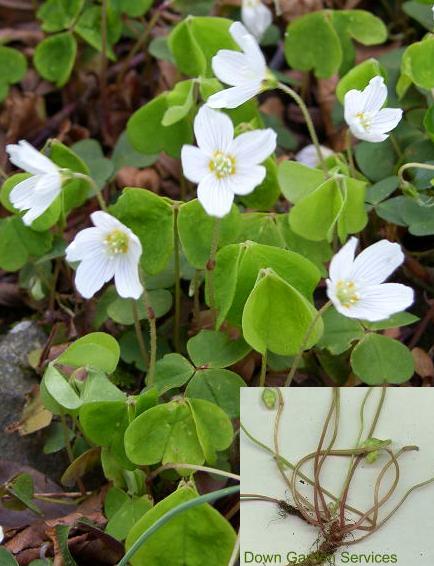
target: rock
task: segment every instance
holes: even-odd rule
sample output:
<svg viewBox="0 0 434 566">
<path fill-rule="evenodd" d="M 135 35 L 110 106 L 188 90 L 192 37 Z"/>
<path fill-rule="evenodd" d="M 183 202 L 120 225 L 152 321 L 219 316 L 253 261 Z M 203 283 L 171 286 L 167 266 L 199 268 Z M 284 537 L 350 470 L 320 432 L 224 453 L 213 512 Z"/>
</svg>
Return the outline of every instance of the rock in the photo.
<svg viewBox="0 0 434 566">
<path fill-rule="evenodd" d="M 64 468 L 66 461 L 62 453 L 48 456 L 42 453 L 42 449 L 45 439 L 45 431 L 40 431 L 30 435 L 21 436 L 17 433 L 9 433 L 4 430 L 20 420 L 22 411 L 26 400 L 26 395 L 39 381 L 38 376 L 31 368 L 28 361 L 28 355 L 34 350 L 42 347 L 46 341 L 46 336 L 42 329 L 34 321 L 21 321 L 11 331 L 0 339 L 0 395 L 2 409 L 0 413 L 0 453 L 2 458 L 10 460 L 22 465 L 31 466 L 57 480 Z"/>
</svg>

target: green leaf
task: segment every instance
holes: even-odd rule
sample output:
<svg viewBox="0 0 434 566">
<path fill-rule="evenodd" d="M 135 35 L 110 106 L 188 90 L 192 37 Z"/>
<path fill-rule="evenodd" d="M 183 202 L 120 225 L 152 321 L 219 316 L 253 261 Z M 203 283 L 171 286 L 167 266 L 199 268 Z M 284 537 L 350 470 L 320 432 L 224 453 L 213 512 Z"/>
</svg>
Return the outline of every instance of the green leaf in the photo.
<svg viewBox="0 0 434 566">
<path fill-rule="evenodd" d="M 330 178 L 322 183 L 317 189 L 304 198 L 298 201 L 290 211 L 289 216 L 289 223 L 292 230 L 297 234 L 307 239 L 315 241 L 327 240 L 331 241 L 333 237 L 333 232 L 339 217 L 343 211 L 344 203 L 343 196 L 337 182 L 334 178 Z"/>
<path fill-rule="evenodd" d="M 127 133 L 129 141 L 135 150 L 141 153 L 148 155 L 157 154 L 164 151 L 173 157 L 179 158 L 182 146 L 186 144 L 192 143 L 193 136 L 191 120 L 187 117 L 177 122 L 170 126 L 165 126 L 161 123 L 169 107 L 168 102 L 168 93 L 162 93 L 143 106 L 132 115 L 129 120 L 127 126 Z"/>
<path fill-rule="evenodd" d="M 380 385 L 384 383 L 388 383 L 399 384 L 408 381 L 412 376 L 414 372 L 414 362 L 411 353 L 407 347 L 400 342 L 389 337 L 377 334 L 368 334 L 354 349 L 351 356 L 351 366 L 355 374 L 365 383 L 369 385 Z"/>
<path fill-rule="evenodd" d="M 115 338 L 108 334 L 101 332 L 95 332 L 84 336 L 73 343 L 56 359 L 56 363 L 76 367 L 92 367 L 107 373 L 113 373 L 116 368 L 119 361 L 120 353 L 119 345 Z"/>
<path fill-rule="evenodd" d="M 130 325 L 134 324 L 133 308 L 133 304 L 136 303 L 139 320 L 147 319 L 147 314 L 143 300 L 134 301 L 134 299 L 125 299 L 117 296 L 114 301 L 109 304 L 107 308 L 107 316 L 119 324 Z M 150 305 L 154 312 L 156 318 L 160 318 L 169 312 L 172 306 L 172 294 L 168 291 L 163 289 L 149 291 L 149 299 Z"/>
<path fill-rule="evenodd" d="M 113 4 L 114 7 L 118 7 L 121 11 L 125 13 L 129 16 L 134 18 L 135 17 L 142 16 L 149 10 L 152 5 L 152 0 L 116 0 Z"/>
<path fill-rule="evenodd" d="M 231 371 L 224 369 L 200 369 L 195 372 L 193 377 L 187 386 L 185 394 L 189 398 L 194 398 L 206 400 L 215 404 L 225 411 L 230 418 L 239 418 L 240 414 L 240 388 L 246 386 L 242 378 L 237 374 Z"/>
<path fill-rule="evenodd" d="M 242 324 L 244 338 L 255 350 L 264 355 L 268 349 L 274 353 L 284 355 L 294 355 L 300 350 L 306 334 L 317 312 L 302 294 L 271 270 L 265 270 L 250 294 L 243 311 Z M 306 349 L 316 344 L 320 338 L 323 330 L 323 324 L 320 318 L 315 325 L 307 342 Z"/>
<path fill-rule="evenodd" d="M 33 480 L 31 474 L 23 473 L 16 476 L 12 481 L 8 482 L 7 487 L 8 492 L 16 498 L 26 507 L 38 515 L 42 515 L 41 509 L 33 502 L 34 491 Z"/>
<path fill-rule="evenodd" d="M 396 155 L 392 144 L 388 138 L 385 142 L 378 143 L 362 142 L 357 144 L 355 150 L 356 161 L 362 173 L 372 181 L 379 181 L 394 174 L 394 170 L 396 159 Z"/>
<path fill-rule="evenodd" d="M 223 368 L 232 365 L 242 359 L 249 353 L 250 349 L 247 343 L 241 338 L 235 340 L 231 339 L 228 335 L 222 332 L 209 330 L 201 330 L 198 334 L 190 339 L 187 344 L 187 350 L 189 355 L 196 367 L 211 368 Z"/>
<path fill-rule="evenodd" d="M 180 400 L 170 402 L 151 408 L 140 415 L 130 424 L 125 433 L 125 448 L 128 458 L 137 465 L 150 465 L 160 463 L 184 463 L 201 465 L 206 460 L 195 430 L 195 426 L 189 405 Z"/>
<path fill-rule="evenodd" d="M 434 67 L 431 63 L 434 59 L 434 36 L 428 35 L 424 40 L 413 44 L 408 47 L 404 53 L 402 60 L 401 72 L 404 76 L 408 76 L 417 86 L 429 90 L 434 88 Z"/>
<path fill-rule="evenodd" d="M 228 19 L 216 17 L 192 17 L 190 16 L 180 22 L 172 31 L 169 36 L 169 47 L 175 60 L 177 68 L 186 75 L 194 77 L 202 75 L 212 76 L 211 65 L 211 58 L 221 49 L 238 49 L 238 47 L 230 35 L 228 30 L 233 21 Z"/>
<path fill-rule="evenodd" d="M 349 349 L 354 341 L 362 339 L 364 335 L 364 329 L 359 321 L 345 317 L 339 313 L 333 308 L 326 311 L 322 317 L 324 325 L 324 332 L 318 344 L 318 347 L 327 349 L 332 355 L 338 355 Z"/>
<path fill-rule="evenodd" d="M 197 269 L 205 269 L 210 253 L 215 221 L 215 218 L 209 216 L 204 210 L 202 206 L 197 199 L 195 199 L 182 205 L 179 210 L 178 225 L 179 235 L 185 255 L 190 264 Z M 230 213 L 225 216 L 220 222 L 220 232 L 219 243 L 220 247 L 235 241 L 239 232 L 240 215 L 239 211 L 235 205 L 233 205 Z"/>
<path fill-rule="evenodd" d="M 111 487 L 107 492 L 104 501 L 104 513 L 108 519 L 111 519 L 114 515 L 122 506 L 126 502 L 130 499 L 127 493 L 121 489 L 117 487 Z"/>
<path fill-rule="evenodd" d="M 45 442 L 43 449 L 44 454 L 50 454 L 55 453 L 65 448 L 65 429 L 61 423 L 55 423 L 50 426 L 48 436 Z M 67 438 L 71 441 L 75 436 L 72 430 L 71 431 L 67 426 L 66 430 L 66 434 Z"/>
<path fill-rule="evenodd" d="M 0 546 L 0 559 L 2 566 L 19 566 L 16 560 L 15 559 L 4 546 Z"/>
<path fill-rule="evenodd" d="M 296 203 L 307 196 L 318 188 L 324 181 L 324 175 L 320 170 L 309 167 L 296 161 L 285 160 L 280 163 L 278 169 L 278 178 L 281 190 L 286 199 L 292 203 Z"/>
<path fill-rule="evenodd" d="M 274 206 L 280 194 L 280 189 L 277 174 L 278 169 L 274 158 L 268 158 L 263 164 L 266 169 L 266 176 L 263 182 L 255 188 L 252 193 L 243 197 L 240 197 L 240 201 L 248 208 L 267 211 Z"/>
<path fill-rule="evenodd" d="M 100 6 L 93 5 L 86 8 L 81 14 L 75 27 L 75 31 L 79 35 L 96 50 L 101 51 L 103 43 L 101 34 L 102 24 L 102 10 Z M 113 10 L 109 7 L 107 11 L 107 56 L 112 60 L 116 59 L 112 46 L 120 38 L 122 31 L 122 22 L 116 10 Z"/>
<path fill-rule="evenodd" d="M 161 394 L 173 388 L 182 387 L 193 375 L 195 370 L 188 360 L 179 354 L 174 353 L 167 354 L 156 363 L 155 374 L 155 386 Z"/>
<path fill-rule="evenodd" d="M 20 218 L 16 217 L 8 217 L 0 220 L 0 267 L 8 271 L 16 271 L 22 268 L 26 263 L 30 257 L 40 257 L 49 251 L 52 243 L 52 234 L 48 232 L 38 232 L 24 225 Z"/>
<path fill-rule="evenodd" d="M 46 32 L 57 32 L 70 27 L 78 15 L 83 6 L 83 0 L 47 0 L 37 9 L 37 17 L 42 20 L 42 29 Z"/>
<path fill-rule="evenodd" d="M 165 127 L 171 126 L 176 123 L 187 117 L 193 107 L 194 103 L 193 92 L 194 92 L 195 84 L 193 80 L 183 81 L 176 84 L 174 90 L 167 95 L 167 102 L 168 108 L 165 113 L 162 120 L 162 125 Z"/>
<path fill-rule="evenodd" d="M 318 11 L 294 19 L 289 25 L 286 32 L 284 49 L 287 62 L 294 69 L 305 71 L 313 71 L 318 78 L 328 78 L 336 72 L 342 62 L 342 51 L 339 38 L 331 22 L 329 11 Z"/>
<path fill-rule="evenodd" d="M 161 197 L 148 190 L 136 188 L 125 188 L 116 204 L 110 207 L 110 212 L 133 231 L 140 240 L 143 250 L 141 261 L 144 270 L 150 274 L 157 274 L 165 268 L 173 252 L 173 231 L 174 227 L 173 208 L 167 199 Z"/>
<path fill-rule="evenodd" d="M 176 564 L 192 566 L 220 566 L 229 562 L 236 538 L 235 532 L 229 522 L 224 519 L 217 510 L 208 504 L 204 504 L 187 510 L 174 517 L 156 532 L 132 557 L 130 561 L 133 566 L 159 566 L 163 564 Z M 126 545 L 128 551 L 141 534 L 147 530 L 160 518 L 172 509 L 197 497 L 197 493 L 192 487 L 182 484 L 179 488 L 148 511 L 143 517 L 131 530 L 127 538 Z"/>
<path fill-rule="evenodd" d="M 112 175 L 114 171 L 112 162 L 104 156 L 100 143 L 94 139 L 85 139 L 76 143 L 72 146 L 72 150 L 78 155 L 89 168 L 90 175 L 95 181 L 101 189 Z"/>
<path fill-rule="evenodd" d="M 429 5 L 425 5 L 418 1 L 408 1 L 403 3 L 402 8 L 404 12 L 423 26 L 430 32 L 432 32 L 433 26 L 433 21 L 432 2 L 430 1 Z"/>
<path fill-rule="evenodd" d="M 68 411 L 72 411 L 79 408 L 81 404 L 81 399 L 73 388 L 62 374 L 51 364 L 49 364 L 44 374 L 42 382 L 43 386 L 51 397 L 62 407 Z M 51 406 L 47 405 L 43 396 L 42 395 L 42 400 L 49 410 L 52 410 Z"/>
<path fill-rule="evenodd" d="M 363 90 L 372 78 L 379 75 L 384 77 L 386 80 L 386 72 L 380 63 L 375 58 L 370 58 L 355 66 L 341 78 L 336 88 L 336 94 L 339 101 L 343 104 L 345 93 L 352 89 Z"/>
<path fill-rule="evenodd" d="M 393 193 L 399 186 L 400 181 L 398 176 L 391 176 L 379 181 L 372 186 L 368 187 L 366 195 L 366 202 L 373 205 L 377 205 L 384 200 Z"/>
<path fill-rule="evenodd" d="M 115 514 L 110 519 L 105 529 L 106 533 L 121 541 L 125 540 L 133 526 L 152 508 L 152 501 L 149 496 L 143 496 L 141 497 L 137 497 L 129 498 Z"/>
<path fill-rule="evenodd" d="M 279 276 L 310 301 L 313 291 L 321 278 L 318 269 L 308 260 L 296 253 L 279 248 L 250 242 L 246 242 L 235 246 L 228 246 L 220 251 L 217 255 L 214 277 L 216 306 L 219 311 L 218 325 L 226 318 L 233 324 L 241 326 L 244 306 L 257 280 L 260 270 L 270 268 Z"/>
<path fill-rule="evenodd" d="M 120 136 L 117 141 L 111 158 L 115 172 L 126 166 L 141 168 L 148 167 L 157 161 L 158 155 L 144 155 L 138 152 L 133 148 L 128 139 L 127 133 L 125 130 Z"/>
<path fill-rule="evenodd" d="M 232 424 L 228 417 L 222 409 L 213 403 L 206 400 L 198 399 L 188 399 L 188 403 L 191 409 L 199 441 L 204 453 L 206 461 L 214 466 L 217 461 L 217 451 L 222 451 L 226 449 L 231 445 L 233 438 L 233 429 Z"/>
<path fill-rule="evenodd" d="M 35 51 L 34 62 L 36 69 L 43 78 L 54 83 L 59 87 L 63 86 L 69 79 L 75 62 L 77 51 L 77 43 L 75 37 L 69 32 L 64 32 L 48 37 L 38 44 Z"/>
<path fill-rule="evenodd" d="M 382 321 L 372 322 L 363 321 L 363 325 L 370 330 L 375 331 L 387 329 L 392 328 L 398 328 L 412 324 L 418 321 L 419 317 L 407 312 L 402 312 L 393 315 L 387 319 Z"/>
<path fill-rule="evenodd" d="M 61 483 L 66 486 L 71 487 L 81 478 L 96 467 L 100 462 L 100 455 L 101 449 L 98 447 L 94 447 L 84 452 L 69 465 L 61 477 Z"/>
<path fill-rule="evenodd" d="M 27 62 L 25 56 L 19 51 L 13 48 L 4 46 L 0 46 L 0 75 L 2 83 L 11 84 L 17 83 L 22 80 L 27 70 Z"/>
<path fill-rule="evenodd" d="M 346 32 L 357 41 L 365 45 L 371 45 L 380 44 L 385 42 L 388 34 L 387 29 L 382 20 L 377 17 L 369 11 L 361 10 L 340 10 L 334 12 L 334 18 L 338 17 L 344 19 L 346 26 Z"/>
</svg>

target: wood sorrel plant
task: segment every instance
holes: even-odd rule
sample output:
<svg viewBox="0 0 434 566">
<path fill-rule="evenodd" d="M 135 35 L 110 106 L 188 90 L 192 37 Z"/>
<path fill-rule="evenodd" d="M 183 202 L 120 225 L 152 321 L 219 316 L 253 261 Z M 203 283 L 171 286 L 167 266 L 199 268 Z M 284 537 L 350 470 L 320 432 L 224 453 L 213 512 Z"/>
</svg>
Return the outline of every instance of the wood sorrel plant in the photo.
<svg viewBox="0 0 434 566">
<path fill-rule="evenodd" d="M 385 26 L 382 6 L 373 13 L 363 10 L 321 10 L 288 20 L 279 2 L 242 2 L 241 13 L 214 1 L 44 0 L 34 14 L 40 25 L 31 45 L 20 51 L 23 34 L 5 33 L 0 48 L 0 99 L 9 104 L 32 84 L 31 98 L 41 97 L 36 118 L 46 122 L 38 131 L 14 123 L 6 134 L 8 157 L 18 171 L 1 172 L 0 267 L 5 278 L 26 293 L 25 303 L 49 331 L 49 340 L 35 364 L 42 378 L 36 405 L 42 400 L 50 434 L 47 451 L 65 449 L 70 462 L 62 478 L 65 485 L 77 485 L 80 496 L 87 493 L 84 474 L 100 463 L 106 479 L 113 484 L 107 504 L 108 534 L 126 543 L 132 565 L 172 559 L 170 527 L 148 533 L 166 512 L 198 498 L 195 472 L 219 474 L 228 481 L 236 480 L 234 449 L 241 387 L 278 381 L 287 385 L 309 378 L 316 384 L 397 384 L 411 380 L 415 367 L 410 349 L 424 345 L 423 333 L 431 317 L 430 310 L 417 325 L 418 317 L 404 311 L 409 307 L 422 314 L 424 292 L 433 290 L 425 239 L 416 253 L 413 237 L 434 235 L 432 210 L 433 126 L 432 18 L 426 36 L 401 30 L 401 20 Z M 175 558 L 188 564 L 235 564 L 238 546 L 231 520 L 238 506 L 225 491 L 226 518 L 207 506 L 185 510 L 187 524 L 206 526 Z M 415 37 L 419 40 L 378 58 L 355 64 L 357 44 L 378 45 L 388 40 L 388 27 L 400 38 Z M 323 79 L 338 78 L 333 114 L 321 96 Z M 266 114 L 268 101 L 285 105 L 279 116 Z M 204 552 L 211 530 L 216 541 L 205 561 Z M 8 502 L 20 490 L 15 481 L 7 489 Z M 309 166 L 302 159 L 310 151 Z"/>
<path fill-rule="evenodd" d="M 374 436 L 383 409 L 387 388 L 378 389 L 368 388 L 361 402 L 359 413 L 360 422 L 355 447 L 343 449 L 335 447 L 341 424 L 341 401 L 339 388 L 332 389 L 330 407 L 327 413 L 316 450 L 306 455 L 294 464 L 282 456 L 283 432 L 280 427 L 282 414 L 284 410 L 284 399 L 281 390 L 265 390 L 267 406 L 275 411 L 273 446 L 269 447 L 258 440 L 241 424 L 243 431 L 251 441 L 272 455 L 279 474 L 283 479 L 291 496 L 291 501 L 281 500 L 259 494 L 241 494 L 242 501 L 261 500 L 276 505 L 281 516 L 295 517 L 318 529 L 316 548 L 307 553 L 305 558 L 297 563 L 306 566 L 318 566 L 328 563 L 340 548 L 356 545 L 384 527 L 413 492 L 434 482 L 434 478 L 430 478 L 409 488 L 400 499 L 395 496 L 396 489 L 405 479 L 400 472 L 399 459 L 409 452 L 419 450 L 415 445 L 403 446 L 398 449 L 393 447 L 399 440 L 380 440 Z M 378 468 L 378 474 L 373 487 L 372 498 L 368 495 L 369 507 L 365 510 L 360 510 L 348 504 L 352 493 L 357 490 L 357 481 L 364 479 L 355 475 L 363 462 Z M 322 470 L 326 463 L 331 471 L 329 460 L 348 458 L 348 468 L 339 494 L 333 494 L 323 485 Z M 367 422 L 366 407 L 368 399 L 374 395 L 378 391 L 378 403 L 371 423 Z M 303 467 L 309 463 L 313 463 L 312 478 L 303 473 Z M 300 490 L 300 479 L 302 484 L 309 487 L 310 494 Z M 382 510 L 389 503 L 388 512 Z"/>
</svg>

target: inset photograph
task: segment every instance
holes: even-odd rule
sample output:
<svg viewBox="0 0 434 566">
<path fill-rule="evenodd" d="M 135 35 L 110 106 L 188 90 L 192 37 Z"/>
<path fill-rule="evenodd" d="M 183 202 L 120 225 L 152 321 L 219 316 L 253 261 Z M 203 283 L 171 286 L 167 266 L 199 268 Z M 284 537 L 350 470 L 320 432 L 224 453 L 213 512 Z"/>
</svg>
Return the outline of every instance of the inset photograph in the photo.
<svg viewBox="0 0 434 566">
<path fill-rule="evenodd" d="M 434 562 L 434 548 L 432 544 L 434 489 L 434 453 L 432 449 L 434 393 L 429 389 L 374 387 L 365 388 L 246 388 L 241 391 L 241 494 L 240 565 L 267 564 L 310 566 L 356 564 L 397 564 L 403 566 L 431 566 Z"/>
</svg>

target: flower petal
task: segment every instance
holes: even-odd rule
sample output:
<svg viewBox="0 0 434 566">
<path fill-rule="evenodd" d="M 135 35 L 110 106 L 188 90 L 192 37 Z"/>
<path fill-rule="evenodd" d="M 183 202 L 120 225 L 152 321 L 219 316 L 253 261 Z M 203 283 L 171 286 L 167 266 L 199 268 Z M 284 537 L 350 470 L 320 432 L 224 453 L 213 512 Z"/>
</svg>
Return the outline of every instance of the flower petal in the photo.
<svg viewBox="0 0 434 566">
<path fill-rule="evenodd" d="M 377 112 L 381 109 L 385 102 L 387 97 L 387 88 L 385 84 L 382 76 L 377 76 L 372 78 L 366 88 L 362 92 L 364 100 L 364 104 L 361 110 L 365 112 Z"/>
<path fill-rule="evenodd" d="M 348 279 L 352 274 L 352 270 L 354 259 L 356 249 L 358 245 L 358 239 L 352 236 L 346 243 L 334 256 L 330 262 L 329 271 L 330 279 L 335 282 Z"/>
<path fill-rule="evenodd" d="M 350 126 L 353 123 L 355 115 L 362 112 L 364 104 L 364 100 L 362 92 L 355 89 L 353 89 L 348 91 L 345 95 L 344 100 L 344 115 L 346 123 Z"/>
<path fill-rule="evenodd" d="M 395 108 L 384 108 L 377 113 L 373 118 L 371 124 L 371 130 L 375 132 L 381 133 L 385 133 L 389 132 L 395 128 L 398 124 L 402 118 L 403 110 Z"/>
<path fill-rule="evenodd" d="M 108 281 L 113 277 L 114 273 L 115 262 L 106 255 L 99 255 L 90 259 L 87 259 L 81 262 L 77 269 L 75 279 L 75 285 L 78 291 L 84 298 L 89 299 Z"/>
<path fill-rule="evenodd" d="M 33 203 L 32 195 L 35 188 L 40 179 L 40 176 L 34 175 L 22 181 L 13 187 L 9 195 L 9 199 L 11 203 L 16 209 L 21 210 L 28 210 L 31 206 L 32 201 Z"/>
<path fill-rule="evenodd" d="M 202 180 L 198 186 L 197 194 L 199 202 L 200 202 L 208 215 L 221 218 L 230 212 L 234 198 L 234 194 L 228 187 L 227 183 L 224 182 L 224 179 L 218 180 L 213 174 L 209 174 Z"/>
<path fill-rule="evenodd" d="M 125 254 L 116 258 L 115 269 L 115 283 L 116 289 L 119 295 L 124 298 L 132 298 L 137 300 L 143 294 L 143 287 L 140 281 L 138 269 L 138 262 L 136 258 L 129 254 Z"/>
<path fill-rule="evenodd" d="M 197 147 L 189 145 L 185 145 L 182 147 L 181 158 L 184 176 L 192 182 L 199 183 L 203 177 L 209 173 L 209 166 L 210 158 Z"/>
<path fill-rule="evenodd" d="M 341 308 L 346 312 L 338 311 L 351 318 L 355 318 L 372 322 L 384 320 L 396 313 L 401 312 L 408 308 L 414 301 L 414 291 L 409 287 L 401 284 L 389 283 L 378 285 L 365 287 L 360 289 L 361 298 L 359 302 L 347 309 Z"/>
<path fill-rule="evenodd" d="M 379 143 L 385 141 L 389 137 L 388 134 L 385 134 L 374 131 L 369 132 L 358 127 L 355 125 L 350 127 L 351 131 L 355 137 L 361 140 L 366 141 L 372 143 Z"/>
<path fill-rule="evenodd" d="M 242 10 L 241 14 L 242 20 L 247 29 L 253 34 L 258 41 L 259 41 L 272 22 L 273 17 L 270 9 L 260 2 L 255 7 L 251 7 L 248 2 L 249 1 L 244 0 L 242 4 Z"/>
<path fill-rule="evenodd" d="M 204 152 L 209 155 L 216 151 L 220 151 L 225 153 L 233 139 L 234 133 L 233 125 L 231 119 L 223 113 L 213 110 L 205 105 L 200 108 L 194 122 L 194 129 L 197 142 L 200 149 Z"/>
<path fill-rule="evenodd" d="M 274 152 L 276 148 L 277 133 L 270 128 L 262 130 L 255 130 L 241 134 L 234 139 L 229 149 L 229 153 L 233 155 L 236 159 L 236 163 L 244 166 L 260 164 Z"/>
<path fill-rule="evenodd" d="M 13 164 L 22 169 L 36 175 L 38 174 L 51 173 L 58 171 L 58 167 L 48 158 L 41 153 L 25 140 L 21 140 L 18 144 L 10 144 L 6 146 L 6 151 L 8 152 L 10 160 Z"/>
<path fill-rule="evenodd" d="M 263 54 L 256 40 L 246 29 L 240 22 L 235 22 L 230 26 L 229 30 L 232 36 L 245 54 L 248 65 L 256 74 L 259 80 L 263 80 L 265 77 L 267 67 L 266 66 L 266 62 Z"/>
<path fill-rule="evenodd" d="M 238 86 L 247 80 L 252 79 L 252 72 L 247 65 L 247 60 L 244 54 L 233 50 L 221 49 L 212 59 L 212 68 L 215 75 L 222 82 L 232 86 Z"/>
<path fill-rule="evenodd" d="M 127 230 L 127 227 L 123 224 L 116 218 L 108 213 L 103 211 L 96 211 L 90 215 L 92 222 L 94 226 L 102 230 L 107 231 L 111 231 L 111 230 L 123 228 Z"/>
<path fill-rule="evenodd" d="M 316 148 L 314 144 L 309 144 L 303 148 L 295 154 L 295 159 L 299 162 L 312 168 L 316 168 L 320 163 Z M 325 159 L 334 154 L 333 150 L 325 146 L 320 145 L 321 153 Z"/>
<path fill-rule="evenodd" d="M 104 255 L 106 252 L 104 242 L 104 235 L 100 229 L 91 227 L 82 230 L 76 235 L 74 239 L 65 250 L 66 256 L 66 261 L 71 262 L 80 261 L 86 259 L 87 260 L 99 255 Z"/>
<path fill-rule="evenodd" d="M 30 196 L 31 200 L 29 201 L 30 207 L 28 212 L 23 217 L 23 221 L 26 225 L 30 225 L 33 221 L 45 212 L 59 195 L 61 190 L 58 173 L 57 172 L 53 174 L 41 175 L 36 184 L 33 191 L 31 191 Z"/>
<path fill-rule="evenodd" d="M 356 282 L 362 284 L 376 285 L 381 283 L 393 273 L 404 261 L 404 255 L 399 244 L 390 242 L 384 239 L 368 247 L 357 256 L 354 262 L 351 277 Z"/>
<path fill-rule="evenodd" d="M 258 186 L 262 183 L 266 175 L 266 170 L 264 166 L 258 165 L 244 165 L 240 167 L 237 167 L 235 174 L 226 178 L 225 180 L 230 191 L 235 194 L 240 195 L 246 195 L 251 193 Z"/>
<path fill-rule="evenodd" d="M 262 87 L 261 81 L 255 81 L 257 80 L 247 82 L 239 86 L 235 86 L 218 92 L 209 97 L 206 103 L 210 108 L 226 108 L 231 109 L 236 108 L 253 98 L 261 91 Z"/>
</svg>

